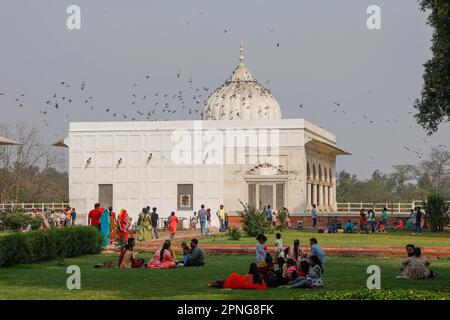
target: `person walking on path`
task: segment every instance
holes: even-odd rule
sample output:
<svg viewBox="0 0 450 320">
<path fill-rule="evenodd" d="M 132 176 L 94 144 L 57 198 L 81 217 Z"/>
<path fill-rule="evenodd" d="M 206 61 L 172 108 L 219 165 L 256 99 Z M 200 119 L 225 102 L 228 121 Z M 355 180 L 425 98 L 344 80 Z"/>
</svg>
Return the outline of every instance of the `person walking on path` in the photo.
<svg viewBox="0 0 450 320">
<path fill-rule="evenodd" d="M 220 207 L 217 213 L 218 219 L 219 217 L 220 227 L 220 232 L 224 232 L 226 231 L 225 224 L 226 215 L 227 215 L 223 205 L 220 205 Z"/>
<path fill-rule="evenodd" d="M 172 211 L 170 217 L 168 218 L 169 222 L 169 226 L 168 229 L 170 236 L 171 239 L 175 237 L 177 229 L 178 222 L 179 220 L 177 216 L 176 217 L 175 212 Z"/>
<path fill-rule="evenodd" d="M 317 224 L 318 217 L 318 213 L 316 208 L 316 204 L 313 204 L 312 207 L 311 211 L 312 225 L 313 228 L 316 228 Z"/>
<path fill-rule="evenodd" d="M 151 215 L 152 229 L 152 235 L 153 239 L 159 239 L 158 232 L 158 222 L 159 216 L 157 213 L 157 208 L 153 206 Z"/>
<path fill-rule="evenodd" d="M 200 223 L 201 235 L 204 236 L 206 235 L 206 225 L 208 213 L 206 209 L 205 208 L 204 204 L 202 204 L 201 207 L 200 211 L 199 209 L 197 215 Z"/>
</svg>

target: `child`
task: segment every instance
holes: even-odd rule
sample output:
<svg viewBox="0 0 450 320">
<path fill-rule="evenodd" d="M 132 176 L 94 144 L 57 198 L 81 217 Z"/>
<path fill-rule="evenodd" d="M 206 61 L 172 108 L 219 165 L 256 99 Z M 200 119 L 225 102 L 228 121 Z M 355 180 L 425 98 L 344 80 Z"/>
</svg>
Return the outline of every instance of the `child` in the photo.
<svg viewBox="0 0 450 320">
<path fill-rule="evenodd" d="M 385 231 L 384 225 L 382 221 L 379 221 L 377 226 L 376 228 L 378 233 L 384 233 Z"/>
<path fill-rule="evenodd" d="M 307 259 L 300 261 L 299 277 L 306 277 L 306 276 L 308 273 L 310 265 Z"/>
<path fill-rule="evenodd" d="M 183 241 L 181 245 L 183 252 L 183 265 L 188 264 L 186 263 L 190 260 L 189 259 L 190 250 L 185 241 Z"/>
<path fill-rule="evenodd" d="M 265 267 L 266 265 L 265 259 L 266 257 L 266 252 L 267 248 L 265 244 L 267 240 L 267 237 L 263 234 L 259 234 L 256 238 L 257 241 L 256 246 L 256 262 L 258 267 Z"/>
<path fill-rule="evenodd" d="M 197 213 L 198 212 L 194 211 L 193 216 L 191 219 L 191 226 L 194 230 L 196 229 L 197 221 Z"/>
<path fill-rule="evenodd" d="M 279 257 L 284 257 L 283 247 L 283 243 L 281 237 L 281 233 L 277 233 L 275 242 L 276 250 L 275 258 L 277 261 Z"/>
<path fill-rule="evenodd" d="M 290 281 L 295 279 L 298 278 L 298 268 L 296 263 L 295 260 L 291 259 L 288 259 L 286 263 L 286 266 L 285 277 L 287 281 Z"/>
<path fill-rule="evenodd" d="M 294 280 L 289 282 L 288 285 L 283 286 L 279 286 L 279 288 L 287 288 L 291 289 L 300 288 L 323 288 L 323 282 L 321 276 L 323 273 L 323 269 L 320 260 L 317 256 L 313 255 L 309 257 L 309 261 L 310 267 L 306 277 L 300 277 Z"/>
</svg>

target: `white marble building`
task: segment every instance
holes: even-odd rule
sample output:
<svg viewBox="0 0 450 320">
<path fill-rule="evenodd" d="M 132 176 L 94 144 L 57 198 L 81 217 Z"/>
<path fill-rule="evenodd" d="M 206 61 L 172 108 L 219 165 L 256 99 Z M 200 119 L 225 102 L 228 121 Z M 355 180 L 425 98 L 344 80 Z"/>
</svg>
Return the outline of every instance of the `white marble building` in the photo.
<svg viewBox="0 0 450 320">
<path fill-rule="evenodd" d="M 157 206 L 161 217 L 167 217 L 172 210 L 182 217 L 189 217 L 203 204 L 213 212 L 213 224 L 217 224 L 215 213 L 221 203 L 229 210 L 234 212 L 243 208 L 239 201 L 260 207 L 270 204 L 275 210 L 285 206 L 294 214 L 304 213 L 315 202 L 322 211 L 336 211 L 335 169 L 336 155 L 349 154 L 337 147 L 335 136 L 323 129 L 303 119 L 281 119 L 281 108 L 273 96 L 254 79 L 244 64 L 242 44 L 240 62 L 230 78 L 208 98 L 203 111 L 203 121 L 175 121 L 70 123 L 69 134 L 64 143 L 69 149 L 69 187 L 70 205 L 82 214 L 88 212 L 96 201 L 105 206 L 112 205 L 115 209 L 126 208 L 132 217 L 136 217 L 143 206 Z"/>
</svg>

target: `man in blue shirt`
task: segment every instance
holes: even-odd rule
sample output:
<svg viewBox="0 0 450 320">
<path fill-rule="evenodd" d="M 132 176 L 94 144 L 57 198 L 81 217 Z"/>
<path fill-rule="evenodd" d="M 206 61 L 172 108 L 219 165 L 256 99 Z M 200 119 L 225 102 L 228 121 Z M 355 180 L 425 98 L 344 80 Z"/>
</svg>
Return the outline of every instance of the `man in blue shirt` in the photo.
<svg viewBox="0 0 450 320">
<path fill-rule="evenodd" d="M 310 245 L 311 255 L 313 255 L 317 256 L 321 263 L 322 264 L 324 264 L 325 259 L 325 255 L 323 250 L 317 243 L 317 239 L 315 238 L 311 238 L 310 241 Z"/>
<path fill-rule="evenodd" d="M 272 224 L 272 210 L 269 204 L 267 207 L 266 213 L 267 223 L 269 224 L 269 228 Z"/>
<path fill-rule="evenodd" d="M 312 227 L 315 228 L 316 228 L 317 224 L 318 217 L 318 213 L 316 207 L 315 203 L 314 205 L 313 203 L 311 211 L 312 225 L 313 223 Z"/>
</svg>

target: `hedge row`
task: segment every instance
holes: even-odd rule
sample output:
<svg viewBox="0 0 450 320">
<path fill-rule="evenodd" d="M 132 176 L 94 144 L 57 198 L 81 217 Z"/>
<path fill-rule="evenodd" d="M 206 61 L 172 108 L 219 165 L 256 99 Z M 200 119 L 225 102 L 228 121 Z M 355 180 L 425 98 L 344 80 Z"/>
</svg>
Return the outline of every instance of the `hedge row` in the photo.
<svg viewBox="0 0 450 320">
<path fill-rule="evenodd" d="M 46 261 L 61 257 L 74 257 L 86 254 L 95 254 L 101 252 L 101 235 L 97 229 L 90 227 L 78 226 L 80 227 L 73 227 L 60 229 L 40 230 L 27 233 L 16 233 L 0 237 L 0 267 L 9 266 L 20 263 L 31 263 L 41 261 Z"/>
<path fill-rule="evenodd" d="M 0 214 L 0 221 L 2 221 L 6 230 L 19 230 L 22 226 L 24 229 L 27 225 L 31 225 L 32 230 L 39 229 L 42 223 L 42 218 L 34 218 L 30 215 L 24 213 L 14 212 L 7 213 L 5 212 L 0 213 Z"/>
<path fill-rule="evenodd" d="M 361 290 L 345 291 L 323 291 L 319 290 L 312 295 L 295 297 L 296 300 L 309 300 L 313 299 L 318 300 L 450 300 L 450 292 L 422 291 L 424 290 L 377 290 L 359 289 Z"/>
</svg>

